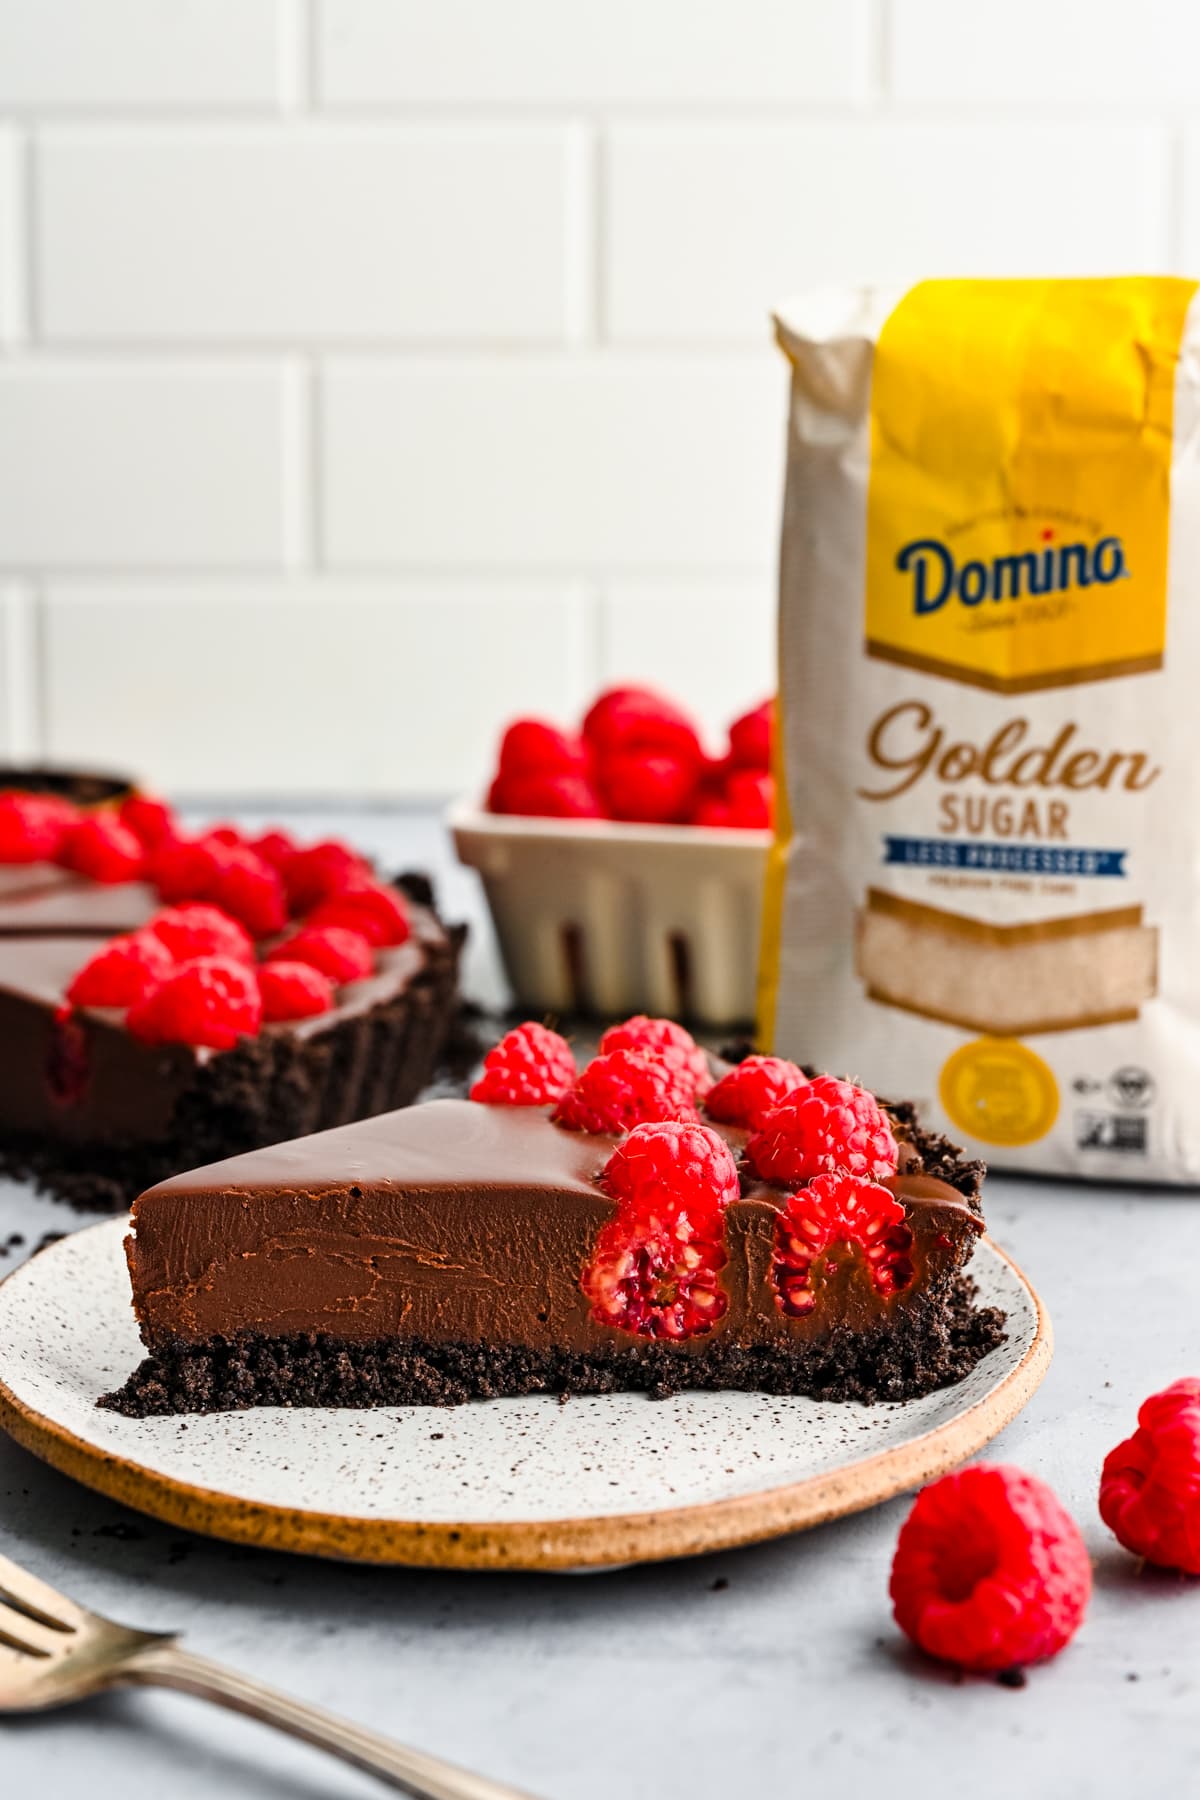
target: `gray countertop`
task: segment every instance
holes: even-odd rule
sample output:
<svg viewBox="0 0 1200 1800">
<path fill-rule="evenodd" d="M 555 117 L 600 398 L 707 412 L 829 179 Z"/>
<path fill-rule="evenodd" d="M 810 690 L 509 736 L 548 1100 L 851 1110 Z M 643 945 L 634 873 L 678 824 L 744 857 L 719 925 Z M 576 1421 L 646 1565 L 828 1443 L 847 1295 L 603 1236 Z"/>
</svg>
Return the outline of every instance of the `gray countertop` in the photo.
<svg viewBox="0 0 1200 1800">
<path fill-rule="evenodd" d="M 906 1500 L 813 1532 L 740 1552 L 592 1577 L 475 1576 L 337 1566 L 193 1538 L 87 1493 L 0 1437 L 0 1549 L 87 1603 L 141 1625 L 183 1629 L 194 1649 L 228 1660 L 314 1701 L 553 1800 L 753 1800 L 759 1796 L 968 1795 L 974 1800 L 1197 1792 L 1200 1777 L 1200 1584 L 1142 1570 L 1112 1543 L 1095 1510 L 1102 1455 L 1131 1428 L 1139 1399 L 1180 1374 L 1200 1372 L 1200 1195 L 992 1178 L 987 1189 L 990 1230 L 1036 1281 L 1054 1320 L 1057 1356 L 1042 1389 L 989 1453 L 1048 1479 L 1078 1519 L 1095 1560 L 1097 1590 L 1077 1642 L 1019 1689 L 951 1677 L 910 1653 L 890 1620 L 886 1578 Z M 177 1696 L 129 1693 L 58 1715 L 0 1725 L 0 1794 L 67 1800 L 196 1800 L 230 1792 L 243 1800 L 349 1800 L 381 1791 L 374 1783 L 253 1726 Z M 397 865 L 434 867 L 449 912 L 481 920 L 473 878 L 453 867 L 434 820 L 366 813 L 337 819 L 337 827 Z M 0 1265 L 4 1274 L 48 1232 L 72 1229 L 75 1215 L 12 1184 L 0 1185 L 0 1241 L 22 1234 Z M 468 989 L 487 1001 L 500 993 L 490 938 L 481 923 L 469 961 Z"/>
</svg>

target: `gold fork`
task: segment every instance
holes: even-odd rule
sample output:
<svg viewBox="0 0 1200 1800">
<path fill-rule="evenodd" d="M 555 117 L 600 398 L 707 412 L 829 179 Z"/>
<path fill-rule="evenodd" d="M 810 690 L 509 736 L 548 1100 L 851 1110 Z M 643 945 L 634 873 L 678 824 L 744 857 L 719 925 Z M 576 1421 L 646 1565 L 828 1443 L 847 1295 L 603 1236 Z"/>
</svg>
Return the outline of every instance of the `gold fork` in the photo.
<svg viewBox="0 0 1200 1800">
<path fill-rule="evenodd" d="M 183 1691 L 260 1720 L 335 1755 L 418 1800 L 531 1800 L 530 1796 L 398 1744 L 180 1648 L 175 1634 L 145 1632 L 122 1626 L 77 1605 L 7 1559 L 0 1557 L 0 1713 L 52 1709 L 120 1685 L 156 1685 Z"/>
</svg>

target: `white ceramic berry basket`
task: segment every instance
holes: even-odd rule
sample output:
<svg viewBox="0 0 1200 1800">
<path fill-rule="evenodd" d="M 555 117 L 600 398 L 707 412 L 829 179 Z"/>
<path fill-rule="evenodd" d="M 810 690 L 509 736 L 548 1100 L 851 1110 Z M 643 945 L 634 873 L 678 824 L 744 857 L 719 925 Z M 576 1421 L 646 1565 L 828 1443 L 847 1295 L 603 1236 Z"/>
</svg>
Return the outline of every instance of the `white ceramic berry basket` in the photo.
<svg viewBox="0 0 1200 1800">
<path fill-rule="evenodd" d="M 762 893 L 770 832 L 494 815 L 463 801 L 450 808 L 448 822 L 459 858 L 481 875 L 510 983 L 517 1001 L 535 1013 L 587 1011 L 610 1017 L 645 1011 L 719 1027 L 748 1022 L 754 1018 Z"/>
</svg>

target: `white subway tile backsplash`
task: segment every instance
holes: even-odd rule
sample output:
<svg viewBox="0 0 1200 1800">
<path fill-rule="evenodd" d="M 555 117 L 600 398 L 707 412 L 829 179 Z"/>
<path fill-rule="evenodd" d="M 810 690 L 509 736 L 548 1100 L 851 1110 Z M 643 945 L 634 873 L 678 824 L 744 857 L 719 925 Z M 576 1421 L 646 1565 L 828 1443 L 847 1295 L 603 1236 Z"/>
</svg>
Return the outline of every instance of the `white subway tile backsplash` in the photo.
<svg viewBox="0 0 1200 1800">
<path fill-rule="evenodd" d="M 516 361 L 490 357 L 381 361 L 334 360 L 323 383 L 323 542 L 331 565 L 439 564 L 582 568 L 768 565 L 773 557 L 781 485 L 786 386 L 781 358 L 767 354 L 719 358 L 599 355 Z"/>
<path fill-rule="evenodd" d="M 626 125 L 613 128 L 607 148 L 605 319 L 613 340 L 763 339 L 769 306 L 796 288 L 833 281 L 905 281 L 938 274 L 1103 273 L 1163 265 L 1169 253 L 1166 134 L 1138 125 L 987 125 L 896 121 L 761 127 L 744 125 Z"/>
<path fill-rule="evenodd" d="M 284 0 L 0 0 L 0 106 L 20 109 L 93 107 L 165 109 L 205 104 L 220 107 L 274 104 L 279 92 L 279 13 Z"/>
<path fill-rule="evenodd" d="M 1030 102 L 1120 106 L 1154 101 L 1192 103 L 1200 99 L 1200 9 L 1193 0 L 1093 0 L 892 0 L 890 30 L 892 90 L 905 101 L 988 102 Z"/>
<path fill-rule="evenodd" d="M 1180 222 L 1178 248 L 1178 266 L 1184 273 L 1200 276 L 1200 127 L 1193 127 L 1184 133 L 1181 157 L 1180 182 Z"/>
<path fill-rule="evenodd" d="M 285 455 L 281 377 L 270 368 L 198 362 L 170 367 L 58 360 L 0 364 L 0 566 L 67 568 L 85 566 L 134 567 L 276 565 L 284 552 Z"/>
<path fill-rule="evenodd" d="M 25 321 L 26 279 L 23 192 L 23 167 L 22 146 L 15 131 L 0 126 L 0 346 L 10 343 L 23 333 Z"/>
<path fill-rule="evenodd" d="M 598 683 L 644 682 L 662 689 L 683 704 L 705 727 L 712 754 L 723 751 L 725 730 L 735 717 L 773 692 L 776 684 L 775 600 L 773 576 L 719 581 L 700 573 L 686 580 L 652 582 L 629 579 L 607 583 L 601 602 Z"/>
<path fill-rule="evenodd" d="M 0 583 L 0 757 L 12 761 L 37 760 L 41 749 L 39 723 L 40 682 L 38 662 L 39 643 L 36 622 L 36 596 L 26 584 Z"/>
<path fill-rule="evenodd" d="M 656 0 L 650 5 L 628 0 L 447 0 L 318 0 L 319 92 L 328 104 L 531 102 L 556 105 L 634 102 L 786 102 L 858 98 L 866 87 L 869 62 L 867 0 Z"/>
<path fill-rule="evenodd" d="M 587 698 L 581 663 L 581 601 L 562 585 L 539 582 L 172 581 L 163 583 L 53 582 L 46 600 L 46 735 L 49 754 L 64 761 L 85 757 L 136 770 L 174 794 L 434 796 L 456 790 L 483 791 L 500 727 L 513 713 L 577 711 Z"/>
<path fill-rule="evenodd" d="M 39 145 L 38 272 L 42 329 L 51 340 L 100 341 L 375 339 L 562 341 L 566 323 L 567 132 L 561 127 L 512 125 L 495 129 L 466 124 L 460 127 L 336 128 L 305 126 L 53 131 Z"/>
</svg>

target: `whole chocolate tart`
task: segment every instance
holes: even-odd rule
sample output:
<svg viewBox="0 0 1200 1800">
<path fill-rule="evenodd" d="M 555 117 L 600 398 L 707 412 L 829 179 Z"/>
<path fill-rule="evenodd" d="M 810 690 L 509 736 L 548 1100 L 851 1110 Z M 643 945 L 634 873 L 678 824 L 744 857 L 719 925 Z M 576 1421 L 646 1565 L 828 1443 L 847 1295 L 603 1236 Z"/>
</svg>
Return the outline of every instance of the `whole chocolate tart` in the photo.
<svg viewBox="0 0 1200 1800">
<path fill-rule="evenodd" d="M 614 1325 L 596 1309 L 587 1274 L 618 1212 L 604 1171 L 626 1138 L 566 1129 L 547 1108 L 443 1099 L 285 1143 L 170 1178 L 141 1195 L 134 1206 L 127 1248 L 134 1303 L 148 1357 L 123 1388 L 102 1403 L 133 1416 L 257 1406 L 449 1404 L 482 1397 L 642 1389 L 658 1397 L 686 1388 L 738 1388 L 839 1399 L 902 1400 L 960 1379 L 1003 1335 L 1003 1316 L 977 1306 L 966 1267 L 983 1228 L 980 1164 L 962 1160 L 954 1146 L 922 1131 L 907 1106 L 888 1109 L 899 1147 L 897 1172 L 874 1188 L 890 1217 L 891 1281 L 881 1281 L 870 1227 L 812 1264 L 802 1309 L 789 1305 L 780 1246 L 789 1188 L 759 1179 L 747 1158 L 748 1131 L 709 1121 L 738 1164 L 713 1263 L 720 1309 L 712 1327 L 675 1340 Z"/>
</svg>

